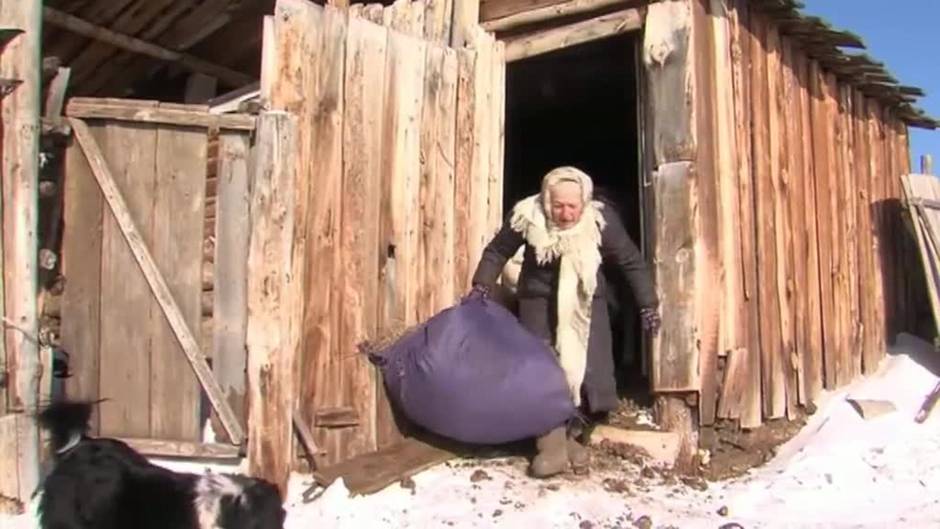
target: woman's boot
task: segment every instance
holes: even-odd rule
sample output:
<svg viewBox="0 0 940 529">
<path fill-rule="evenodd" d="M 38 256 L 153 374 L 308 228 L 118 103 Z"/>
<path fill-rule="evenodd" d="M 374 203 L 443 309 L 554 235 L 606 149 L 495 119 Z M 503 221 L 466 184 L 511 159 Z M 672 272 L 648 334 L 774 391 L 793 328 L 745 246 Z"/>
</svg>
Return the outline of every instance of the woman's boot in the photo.
<svg viewBox="0 0 940 529">
<path fill-rule="evenodd" d="M 575 471 L 587 469 L 589 462 L 589 453 L 587 448 L 578 441 L 576 437 L 569 435 L 567 441 L 567 448 L 568 460 Z"/>
<path fill-rule="evenodd" d="M 568 443 L 565 426 L 560 426 L 537 438 L 536 443 L 538 452 L 532 462 L 530 469 L 532 476 L 539 478 L 545 478 L 565 471 L 569 462 L 567 447 Z"/>
</svg>

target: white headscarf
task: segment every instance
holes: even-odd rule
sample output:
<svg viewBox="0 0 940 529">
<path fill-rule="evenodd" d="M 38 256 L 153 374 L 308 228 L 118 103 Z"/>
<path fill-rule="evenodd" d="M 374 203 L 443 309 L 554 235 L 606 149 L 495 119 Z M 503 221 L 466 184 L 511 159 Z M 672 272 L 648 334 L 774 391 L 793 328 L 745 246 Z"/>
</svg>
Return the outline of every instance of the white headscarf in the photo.
<svg viewBox="0 0 940 529">
<path fill-rule="evenodd" d="M 601 231 L 605 226 L 601 203 L 593 200 L 593 182 L 589 176 L 577 168 L 566 166 L 549 171 L 543 179 L 540 193 L 526 198 L 516 204 L 511 215 L 511 227 L 522 234 L 534 251 L 537 262 L 541 265 L 560 259 L 557 298 L 557 323 L 555 335 L 555 347 L 575 404 L 580 405 L 580 390 L 586 368 L 590 328 L 592 300 L 596 287 L 597 271 L 601 264 Z M 566 181 L 579 183 L 582 193 L 583 210 L 578 222 L 565 229 L 559 228 L 551 219 L 551 187 Z"/>
</svg>

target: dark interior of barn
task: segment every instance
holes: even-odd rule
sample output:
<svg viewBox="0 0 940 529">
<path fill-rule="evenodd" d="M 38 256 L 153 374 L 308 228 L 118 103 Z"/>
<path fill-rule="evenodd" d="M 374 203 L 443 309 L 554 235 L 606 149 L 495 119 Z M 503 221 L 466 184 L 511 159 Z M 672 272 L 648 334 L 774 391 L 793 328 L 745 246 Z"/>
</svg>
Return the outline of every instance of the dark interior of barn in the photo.
<svg viewBox="0 0 940 529">
<path fill-rule="evenodd" d="M 637 37 L 629 34 L 571 47 L 555 52 L 511 63 L 507 65 L 504 203 L 507 212 L 517 200 L 538 191 L 541 177 L 552 168 L 562 165 L 574 165 L 592 176 L 597 190 L 596 196 L 606 198 L 615 205 L 630 236 L 639 247 L 642 243 L 639 120 L 637 64 Z M 623 393 L 646 392 L 647 384 L 641 374 L 641 336 L 638 323 L 638 314 L 629 288 L 615 270 L 604 270 L 611 289 L 609 303 L 614 343 L 614 357 L 620 373 L 620 384 Z"/>
</svg>

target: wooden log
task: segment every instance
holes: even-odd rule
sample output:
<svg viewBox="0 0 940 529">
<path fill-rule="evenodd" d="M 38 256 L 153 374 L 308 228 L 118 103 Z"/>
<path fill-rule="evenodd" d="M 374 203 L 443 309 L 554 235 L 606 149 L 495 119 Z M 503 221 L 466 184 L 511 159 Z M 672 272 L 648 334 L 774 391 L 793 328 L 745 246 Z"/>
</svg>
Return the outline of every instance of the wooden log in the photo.
<svg viewBox="0 0 940 529">
<path fill-rule="evenodd" d="M 266 478 L 276 484 L 284 498 L 293 459 L 292 415 L 294 410 L 296 367 L 301 348 L 305 284 L 304 269 L 304 240 L 295 238 L 296 222 L 297 179 L 296 160 L 298 155 L 296 142 L 297 118 L 286 112 L 266 111 L 259 114 L 251 203 L 252 235 L 249 248 L 247 301 L 248 311 L 246 342 L 248 353 L 248 462 L 250 475 Z"/>
<path fill-rule="evenodd" d="M 209 114 L 208 107 L 201 105 L 157 106 L 151 101 L 86 98 L 70 98 L 65 110 L 68 117 L 106 119 L 194 127 L 245 130 L 253 130 L 255 122 L 253 116 L 242 114 Z"/>
<path fill-rule="evenodd" d="M 3 242 L 0 256 L 3 266 L 0 282 L 0 316 L 15 323 L 22 331 L 4 325 L 0 359 L 4 359 L 7 374 L 6 411 L 16 413 L 32 411 L 41 400 L 48 398 L 50 389 L 40 385 L 40 357 L 35 339 L 38 333 L 37 296 L 37 239 L 36 230 L 38 211 L 37 185 L 38 181 L 39 116 L 41 93 L 40 65 L 41 61 L 41 19 L 39 2 L 4 2 L 0 7 L 0 27 L 23 31 L 5 46 L 0 64 L 0 79 L 14 79 L 22 82 L 13 92 L 3 98 L 0 121 L 5 132 L 0 140 L 2 191 L 0 206 L 3 229 Z M 27 421 L 17 428 L 15 436 L 18 447 L 16 462 L 19 486 L 17 499 L 26 502 L 40 482 L 40 459 L 39 433 L 34 421 Z"/>
<path fill-rule="evenodd" d="M 425 19 L 424 36 L 429 42 L 442 44 L 446 46 L 450 43 L 451 28 L 452 24 L 455 0 L 432 0 L 427 2 Z"/>
<path fill-rule="evenodd" d="M 673 395 L 657 396 L 653 407 L 655 421 L 666 431 L 676 433 L 679 437 L 679 447 L 675 462 L 675 469 L 680 472 L 691 471 L 694 467 L 694 461 L 698 448 L 698 425 L 693 413 L 683 398 Z"/>
<path fill-rule="evenodd" d="M 487 238 L 493 237 L 502 226 L 504 219 L 504 200 L 503 196 L 504 182 L 504 169 L 506 82 L 506 74 L 505 43 L 494 39 L 490 63 L 491 72 L 488 104 L 489 112 L 488 130 L 487 137 L 490 143 L 489 152 L 489 168 L 487 174 L 488 181 L 487 202 L 488 206 L 487 221 Z"/>
<path fill-rule="evenodd" d="M 456 293 L 466 292 L 470 287 L 470 280 L 477 264 L 471 261 L 471 235 L 472 211 L 471 207 L 472 193 L 472 158 L 474 139 L 473 103 L 474 97 L 473 71 L 477 53 L 469 50 L 461 50 L 458 54 L 458 82 L 457 97 L 455 166 L 454 185 L 454 288 Z"/>
<path fill-rule="evenodd" d="M 166 282 L 153 261 L 153 257 L 143 241 L 121 193 L 116 186 L 110 170 L 97 143 L 86 124 L 80 120 L 72 118 L 71 124 L 87 158 L 104 197 L 121 230 L 157 301 L 165 315 L 211 403 L 218 413 L 230 436 L 236 444 L 241 443 L 243 435 L 241 428 L 231 409 L 223 399 L 221 390 L 213 377 L 199 346 Z"/>
<path fill-rule="evenodd" d="M 725 274 L 722 258 L 721 173 L 733 164 L 721 135 L 722 129 L 729 134 L 734 132 L 726 121 L 727 113 L 725 108 L 719 108 L 725 95 L 731 95 L 725 82 L 718 86 L 717 77 L 729 78 L 729 71 L 716 72 L 720 60 L 716 51 L 716 39 L 725 37 L 718 35 L 714 24 L 707 11 L 709 2 L 692 2 L 694 49 L 703 51 L 694 59 L 695 74 L 695 121 L 698 139 L 695 168 L 695 195 L 693 199 L 697 206 L 697 215 L 695 219 L 695 279 L 694 308 L 696 320 L 696 343 L 698 351 L 700 385 L 698 403 L 700 425 L 712 425 L 716 418 L 719 378 L 718 367 L 723 311 L 722 303 L 727 301 L 724 295 L 723 278 Z M 714 130 L 715 125 L 719 123 L 719 131 Z M 718 88 L 724 92 L 719 95 Z"/>
<path fill-rule="evenodd" d="M 842 386 L 852 381 L 850 365 L 853 329 L 851 310 L 852 302 L 850 290 L 847 211 L 851 210 L 846 203 L 847 185 L 845 174 L 849 169 L 848 157 L 850 132 L 846 118 L 848 114 L 847 88 L 836 77 L 833 81 L 834 104 L 832 117 L 835 130 L 835 143 L 832 147 L 835 153 L 836 167 L 833 176 L 833 184 L 834 192 L 831 198 L 834 215 L 833 238 L 833 246 L 836 264 L 834 277 L 837 338 L 837 385 Z"/>
<path fill-rule="evenodd" d="M 857 274 L 854 286 L 857 290 L 859 318 L 859 348 L 856 353 L 859 374 L 873 372 L 875 342 L 876 338 L 873 333 L 875 316 L 874 305 L 878 301 L 870 297 L 874 279 L 873 274 L 874 270 L 872 248 L 871 228 L 869 211 L 870 199 L 870 165 L 871 149 L 868 140 L 867 105 L 861 92 L 853 89 L 853 135 L 855 171 L 853 182 L 853 198 L 856 203 L 856 238 Z"/>
<path fill-rule="evenodd" d="M 145 456 L 158 457 L 211 459 L 240 459 L 240 447 L 227 444 L 189 442 L 185 441 L 154 439 L 126 438 L 118 438 L 122 441 Z"/>
<path fill-rule="evenodd" d="M 798 80 L 800 87 L 800 110 L 802 151 L 804 155 L 804 176 L 802 180 L 802 194 L 805 205 L 802 238 L 805 246 L 806 264 L 805 283 L 801 283 L 803 287 L 805 333 L 803 358 L 804 390 L 808 403 L 816 403 L 820 397 L 823 387 L 823 352 L 824 348 L 820 277 L 821 277 L 818 221 L 820 208 L 816 193 L 817 169 L 814 148 L 814 136 L 817 132 L 814 128 L 814 117 L 815 95 L 814 84 L 819 74 L 817 62 L 809 60 L 802 64 L 798 72 Z"/>
<path fill-rule="evenodd" d="M 653 151 L 656 165 L 673 162 L 693 160 L 696 149 L 696 136 L 692 108 L 694 97 L 694 83 L 687 82 L 691 78 L 692 59 L 691 31 L 692 17 L 690 3 L 686 1 L 653 3 L 648 9 L 643 46 L 643 59 L 648 75 L 650 102 L 649 115 L 656 116 Z"/>
<path fill-rule="evenodd" d="M 877 301 L 873 304 L 874 318 L 872 331 L 874 348 L 871 352 L 872 356 L 867 363 L 873 367 L 881 360 L 887 345 L 885 327 L 884 282 L 884 275 L 882 253 L 883 246 L 881 238 L 881 193 L 878 185 L 883 174 L 883 152 L 880 147 L 881 137 L 879 104 L 873 100 L 866 100 L 866 109 L 868 126 L 867 135 L 867 140 L 869 147 L 869 179 L 867 185 L 869 196 L 868 204 L 869 226 L 871 241 L 873 276 L 871 288 L 872 297 Z"/>
<path fill-rule="evenodd" d="M 254 81 L 252 77 L 232 69 L 209 62 L 188 54 L 172 50 L 126 35 L 119 33 L 50 7 L 44 7 L 42 13 L 44 22 L 82 36 L 134 53 L 173 63 L 192 71 L 206 74 L 217 78 L 233 86 L 241 86 Z"/>
<path fill-rule="evenodd" d="M 741 411 L 740 423 L 743 428 L 758 427 L 762 421 L 760 310 L 754 188 L 754 155 L 752 147 L 752 136 L 751 121 L 753 113 L 753 89 L 751 81 L 752 48 L 760 45 L 755 35 L 749 30 L 750 20 L 750 8 L 745 0 L 736 0 L 736 9 L 731 12 L 732 20 L 736 20 L 735 43 L 733 47 L 735 85 L 736 99 L 736 135 L 739 147 L 738 168 L 738 182 L 740 187 L 741 248 L 743 275 L 743 293 L 747 323 L 746 333 L 747 365 L 743 407 Z"/>
<path fill-rule="evenodd" d="M 690 2 L 666 2 L 650 5 L 644 37 L 644 61 L 648 75 L 651 115 L 656 116 L 654 150 L 657 169 L 652 183 L 656 202 L 653 239 L 655 243 L 657 292 L 661 304 L 672 309 L 664 314 L 662 331 L 651 339 L 651 387 L 653 391 L 698 391 L 700 387 L 695 305 L 697 266 L 695 250 L 697 214 L 697 200 L 695 167 L 696 137 L 693 108 L 696 102 L 696 83 L 691 55 L 692 45 L 691 38 L 693 19 Z"/>
<path fill-rule="evenodd" d="M 757 231 L 758 267 L 758 283 L 760 306 L 761 363 L 763 412 L 765 418 L 778 418 L 784 416 L 786 394 L 784 373 L 780 364 L 782 353 L 781 315 L 778 294 L 777 259 L 774 216 L 775 191 L 774 186 L 775 168 L 779 172 L 779 148 L 772 138 L 779 138 L 778 119 L 771 120 L 771 115 L 776 116 L 776 94 L 771 89 L 777 86 L 770 81 L 779 69 L 779 51 L 771 46 L 771 29 L 767 18 L 763 15 L 752 12 L 752 28 L 758 40 L 751 48 L 752 88 L 752 108 L 755 196 L 755 215 Z"/>
<path fill-rule="evenodd" d="M 820 214 L 819 232 L 820 242 L 820 265 L 822 286 L 821 291 L 825 298 L 822 303 L 825 338 L 824 368 L 826 389 L 833 389 L 839 386 L 839 361 L 841 354 L 841 328 L 840 315 L 837 300 L 839 294 L 838 277 L 839 256 L 833 233 L 838 223 L 838 206 L 836 181 L 838 160 L 836 154 L 837 137 L 835 130 L 836 111 L 835 88 L 835 78 L 830 74 L 824 74 L 821 80 L 822 86 L 820 118 L 817 123 L 814 113 L 814 135 L 818 132 L 820 141 L 815 141 L 814 152 L 823 159 L 817 158 L 817 204 Z"/>
<path fill-rule="evenodd" d="M 609 7 L 628 3 L 627 0 L 569 0 L 563 2 L 530 9 L 498 18 L 484 21 L 480 24 L 485 30 L 495 33 L 507 31 L 532 24 L 569 16 L 596 11 Z"/>
<path fill-rule="evenodd" d="M 385 110 L 383 92 L 374 89 L 385 82 L 386 53 L 388 34 L 386 28 L 361 20 L 350 19 L 347 33 L 343 127 L 343 170 L 340 247 L 343 275 L 340 283 L 343 299 L 341 307 L 338 347 L 344 384 L 338 403 L 351 406 L 352 412 L 363 419 L 356 428 L 342 433 L 346 458 L 377 449 L 377 438 L 374 421 L 379 381 L 375 371 L 364 356 L 356 354 L 360 343 L 375 337 L 378 326 L 379 268 L 378 258 L 381 197 L 383 134 L 382 116 Z M 314 426 L 320 426 L 321 417 L 317 411 Z"/>
<path fill-rule="evenodd" d="M 62 115 L 71 72 L 71 68 L 66 68 L 60 67 L 47 89 L 46 98 L 43 113 L 43 117 L 52 119 L 58 118 Z"/>
<path fill-rule="evenodd" d="M 847 337 L 848 341 L 845 361 L 846 377 L 849 382 L 862 374 L 862 335 L 858 281 L 858 274 L 857 191 L 859 175 L 856 158 L 857 144 L 855 111 L 855 100 L 852 85 L 844 87 L 844 97 L 843 109 L 845 138 L 844 147 L 844 169 L 842 173 L 843 184 L 844 226 L 846 272 L 845 270 L 848 306 Z"/>
<path fill-rule="evenodd" d="M 511 62 L 543 54 L 576 45 L 592 41 L 638 30 L 643 27 L 644 18 L 642 10 L 638 8 L 631 8 L 621 11 L 603 15 L 595 18 L 506 40 L 506 61 Z"/>
<path fill-rule="evenodd" d="M 218 215 L 215 225 L 215 259 L 211 271 L 210 283 L 213 288 L 213 331 L 212 348 L 213 368 L 225 396 L 236 415 L 244 425 L 246 387 L 245 372 L 246 364 L 245 333 L 247 318 L 247 279 L 249 272 L 247 268 L 251 229 L 250 210 L 249 138 L 246 134 L 234 132 L 223 132 L 220 137 L 219 175 L 218 182 Z"/>
</svg>

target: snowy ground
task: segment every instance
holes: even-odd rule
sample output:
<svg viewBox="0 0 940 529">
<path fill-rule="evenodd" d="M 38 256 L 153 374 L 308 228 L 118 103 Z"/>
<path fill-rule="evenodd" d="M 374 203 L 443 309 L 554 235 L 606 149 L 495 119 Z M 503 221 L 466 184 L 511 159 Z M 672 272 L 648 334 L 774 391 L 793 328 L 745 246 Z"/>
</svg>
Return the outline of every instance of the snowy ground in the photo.
<svg viewBox="0 0 940 529">
<path fill-rule="evenodd" d="M 309 477 L 296 475 L 291 480 L 288 529 L 347 527 L 380 528 L 428 527 L 483 528 L 495 527 L 584 528 L 628 528 L 647 516 L 653 527 L 716 528 L 735 522 L 746 528 L 772 528 L 940 527 L 940 409 L 920 426 L 912 420 L 922 401 L 938 379 L 917 361 L 934 356 L 930 346 L 903 335 L 879 373 L 827 397 L 801 433 L 780 448 L 774 460 L 740 478 L 710 485 L 700 491 L 630 464 L 582 477 L 566 476 L 545 482 L 526 478 L 522 460 L 458 461 L 421 473 L 406 487 L 397 484 L 371 496 L 350 498 L 341 481 L 334 484 L 315 500 L 305 504 L 301 495 L 308 487 Z M 898 411 L 866 421 L 846 401 L 846 397 L 887 400 L 895 405 Z M 34 527 L 26 515 L 11 519 L 0 516 L 0 527 L 15 529 Z M 203 465 L 160 462 L 172 468 L 201 471 Z"/>
</svg>

